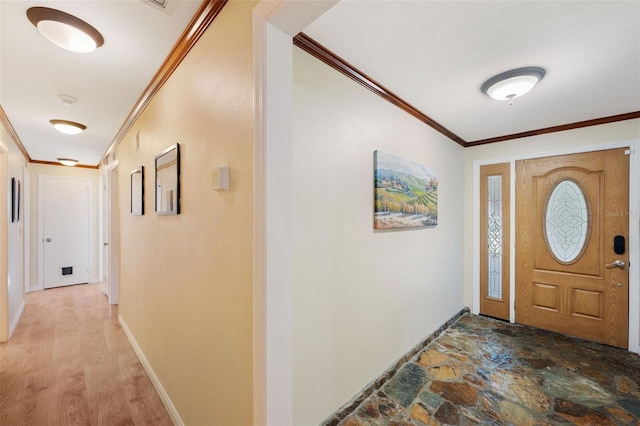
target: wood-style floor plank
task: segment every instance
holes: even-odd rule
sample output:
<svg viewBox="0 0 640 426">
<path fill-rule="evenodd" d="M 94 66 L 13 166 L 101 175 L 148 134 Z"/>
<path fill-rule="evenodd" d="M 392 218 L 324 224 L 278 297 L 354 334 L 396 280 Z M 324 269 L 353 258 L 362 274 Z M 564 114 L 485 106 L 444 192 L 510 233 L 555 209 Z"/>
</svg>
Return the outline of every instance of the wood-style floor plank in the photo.
<svg viewBox="0 0 640 426">
<path fill-rule="evenodd" d="M 124 425 L 173 425 L 172 421 L 127 339 L 118 322 L 117 306 L 110 306 L 97 283 L 29 293 L 26 297 L 26 306 L 10 342 L 0 344 L 0 425 Z"/>
</svg>

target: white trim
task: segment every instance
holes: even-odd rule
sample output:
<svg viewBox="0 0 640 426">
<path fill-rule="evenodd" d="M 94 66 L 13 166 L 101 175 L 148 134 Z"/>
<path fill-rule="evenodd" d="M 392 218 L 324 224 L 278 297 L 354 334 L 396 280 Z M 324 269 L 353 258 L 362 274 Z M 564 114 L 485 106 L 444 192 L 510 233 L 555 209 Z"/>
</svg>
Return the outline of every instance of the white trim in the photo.
<svg viewBox="0 0 640 426">
<path fill-rule="evenodd" d="M 30 195 L 31 191 L 30 174 L 28 167 L 24 165 L 23 172 L 23 185 L 22 192 L 23 204 L 22 215 L 23 237 L 23 281 L 24 285 L 23 286 L 25 293 L 31 292 L 30 265 L 31 256 L 30 243 L 31 224 L 30 205 Z"/>
<path fill-rule="evenodd" d="M 473 296 L 472 305 L 472 313 L 479 313 L 480 284 L 479 269 L 479 252 L 480 240 L 479 205 L 480 197 L 479 192 L 480 166 L 507 162 L 511 163 L 512 183 L 510 206 L 511 218 L 511 257 L 510 261 L 511 269 L 510 279 L 511 297 L 510 303 L 511 307 L 510 320 L 515 321 L 514 303 L 515 299 L 515 234 L 516 230 L 515 217 L 515 162 L 520 160 L 582 153 L 628 147 L 632 150 L 630 161 L 629 207 L 631 213 L 629 223 L 629 321 L 629 332 L 628 347 L 631 352 L 640 353 L 640 268 L 632 265 L 640 265 L 640 209 L 640 140 L 633 139 L 622 141 L 533 153 L 479 160 L 473 162 L 472 202 L 473 222 L 472 237 L 473 251 L 472 292 Z"/>
<path fill-rule="evenodd" d="M 9 328 L 9 339 L 10 339 L 14 332 L 18 324 L 22 314 L 25 307 L 25 303 L 24 299 L 23 299 L 16 315 L 12 321 Z"/>
<path fill-rule="evenodd" d="M 293 424 L 293 301 L 291 208 L 292 198 L 291 174 L 293 169 L 291 161 L 293 116 L 293 50 L 292 37 L 338 2 L 335 0 L 307 1 L 291 0 L 263 0 L 253 10 L 254 80 L 255 107 L 254 122 L 254 184 L 254 217 L 260 216 L 254 222 L 254 276 L 253 280 L 254 302 L 254 365 L 254 424 L 269 425 Z"/>
<path fill-rule="evenodd" d="M 629 333 L 628 347 L 630 351 L 640 353 L 640 237 L 640 196 L 640 140 L 636 140 L 630 144 L 631 151 L 630 164 L 630 184 L 629 207 L 630 211 L 629 220 L 629 240 L 628 244 L 629 254 Z M 634 236 L 637 238 L 630 238 Z"/>
<path fill-rule="evenodd" d="M 105 271 L 104 246 L 105 238 L 104 240 L 105 202 L 106 190 L 105 192 L 106 183 L 105 185 L 106 168 L 101 168 L 98 175 L 98 221 L 97 225 L 98 239 L 98 273 L 97 271 L 98 277 L 96 282 L 104 284 L 101 287 L 103 293 L 105 293 Z"/>
<path fill-rule="evenodd" d="M 479 161 L 474 161 L 473 165 L 472 192 L 472 303 L 471 312 L 476 315 L 480 313 L 480 225 L 480 167 L 481 165 Z"/>
<path fill-rule="evenodd" d="M 266 83 L 265 67 L 266 57 L 266 22 L 254 8 L 253 21 L 253 47 L 254 99 L 254 145 L 253 182 L 254 186 L 253 197 L 253 345 L 253 425 L 260 425 L 266 424 L 267 413 L 266 374 L 266 291 L 265 284 L 266 280 L 265 253 L 265 185 L 264 176 L 265 112 L 263 106 Z"/>
<path fill-rule="evenodd" d="M 157 376 L 129 328 L 126 323 L 123 317 L 119 314 L 118 319 L 123 330 L 142 365 L 150 379 L 162 402 L 176 426 L 182 426 L 185 424 L 180 417 L 179 414 Z"/>
<path fill-rule="evenodd" d="M 515 294 L 516 290 L 515 279 L 515 274 L 516 264 L 515 260 L 516 230 L 515 202 L 516 194 L 516 174 L 515 161 L 510 161 L 510 203 L 509 207 L 510 213 L 510 257 L 509 261 L 510 265 L 509 271 L 510 271 L 509 283 L 510 289 L 510 302 L 509 300 L 510 314 L 509 319 L 511 323 L 515 323 Z"/>
<path fill-rule="evenodd" d="M 106 217 L 108 222 L 107 227 L 107 236 L 108 244 L 107 248 L 108 256 L 108 263 L 106 264 L 107 278 L 105 281 L 105 288 L 110 304 L 119 304 L 120 266 L 120 210 L 119 202 L 120 198 L 120 180 L 118 164 L 118 159 L 107 167 L 107 208 Z M 112 196 L 113 194 L 113 187 L 115 187 L 116 195 L 116 208 L 114 209 Z M 115 233 L 113 228 L 114 222 L 114 212 L 117 216 L 115 220 L 118 228 Z M 117 272 L 117 276 L 114 281 L 114 268 Z"/>
</svg>

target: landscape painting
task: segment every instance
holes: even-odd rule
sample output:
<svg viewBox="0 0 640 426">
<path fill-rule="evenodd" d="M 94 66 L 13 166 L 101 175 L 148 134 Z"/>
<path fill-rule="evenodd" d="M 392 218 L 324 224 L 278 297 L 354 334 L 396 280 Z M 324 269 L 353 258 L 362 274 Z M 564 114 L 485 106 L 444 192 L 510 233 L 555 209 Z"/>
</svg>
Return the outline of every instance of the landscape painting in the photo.
<svg viewBox="0 0 640 426">
<path fill-rule="evenodd" d="M 374 228 L 383 229 L 433 226 L 437 225 L 438 180 L 436 171 L 426 166 L 377 151 L 374 151 L 374 196 L 375 200 L 374 215 Z"/>
</svg>

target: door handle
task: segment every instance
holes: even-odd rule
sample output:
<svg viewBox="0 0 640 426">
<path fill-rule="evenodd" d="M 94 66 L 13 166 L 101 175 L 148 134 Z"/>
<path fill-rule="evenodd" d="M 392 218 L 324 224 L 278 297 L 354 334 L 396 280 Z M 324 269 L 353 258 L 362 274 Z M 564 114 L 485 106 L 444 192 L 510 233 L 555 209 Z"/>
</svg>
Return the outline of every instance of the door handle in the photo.
<svg viewBox="0 0 640 426">
<path fill-rule="evenodd" d="M 606 264 L 606 268 L 616 268 L 624 269 L 626 265 L 627 264 L 623 261 L 621 260 L 617 260 L 612 263 Z"/>
<path fill-rule="evenodd" d="M 53 240 L 51 238 L 47 238 L 46 237 L 45 242 L 50 242 Z"/>
<path fill-rule="evenodd" d="M 108 242 L 104 242 L 103 245 L 103 246 L 107 246 L 110 244 Z"/>
</svg>

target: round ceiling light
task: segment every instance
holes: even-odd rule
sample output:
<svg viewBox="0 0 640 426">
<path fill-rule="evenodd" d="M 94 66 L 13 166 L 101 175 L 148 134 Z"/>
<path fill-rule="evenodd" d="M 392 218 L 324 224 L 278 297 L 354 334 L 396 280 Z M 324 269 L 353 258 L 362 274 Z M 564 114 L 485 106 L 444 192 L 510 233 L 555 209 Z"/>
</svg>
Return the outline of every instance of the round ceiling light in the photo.
<svg viewBox="0 0 640 426">
<path fill-rule="evenodd" d="M 79 161 L 75 159 L 65 158 L 57 158 L 57 161 L 63 165 L 66 166 L 75 166 L 78 162 Z"/>
<path fill-rule="evenodd" d="M 73 52 L 84 53 L 91 52 L 104 44 L 104 39 L 100 32 L 92 26 L 84 21 L 74 16 L 59 10 L 43 7 L 33 7 L 28 9 L 26 13 L 29 20 L 45 38 L 60 47 Z"/>
<path fill-rule="evenodd" d="M 513 100 L 529 92 L 545 75 L 545 70 L 539 67 L 525 67 L 507 71 L 497 75 L 486 81 L 481 87 L 481 91 L 496 100 L 507 100 L 511 105 Z"/>
<path fill-rule="evenodd" d="M 82 133 L 87 127 L 82 124 L 70 121 L 64 120 L 55 119 L 50 121 L 54 128 L 62 133 L 69 135 L 76 135 Z"/>
</svg>

